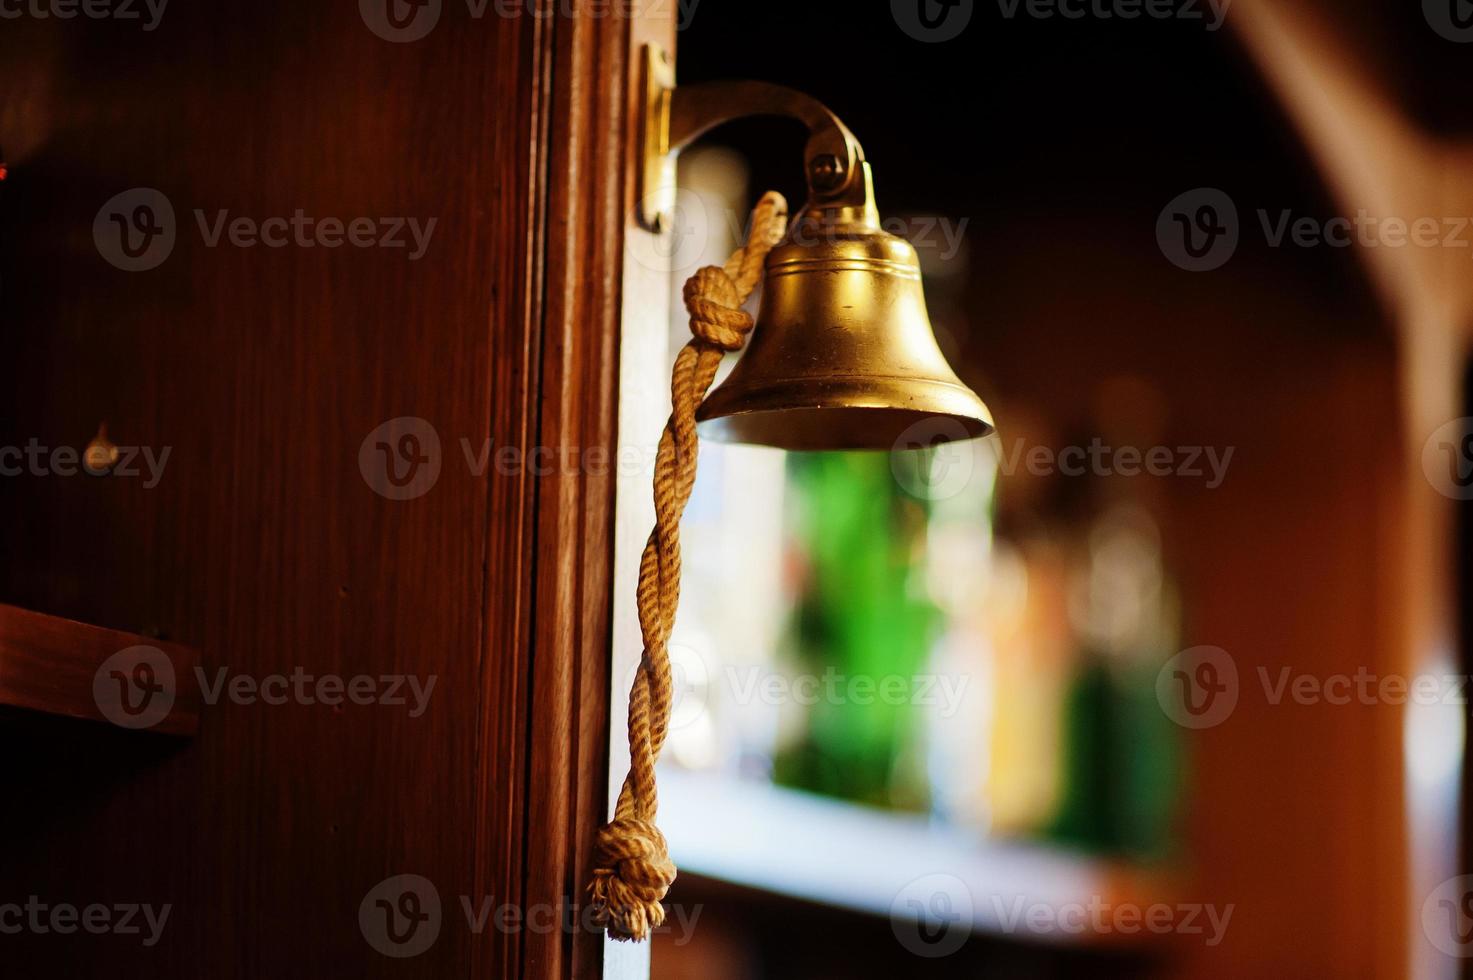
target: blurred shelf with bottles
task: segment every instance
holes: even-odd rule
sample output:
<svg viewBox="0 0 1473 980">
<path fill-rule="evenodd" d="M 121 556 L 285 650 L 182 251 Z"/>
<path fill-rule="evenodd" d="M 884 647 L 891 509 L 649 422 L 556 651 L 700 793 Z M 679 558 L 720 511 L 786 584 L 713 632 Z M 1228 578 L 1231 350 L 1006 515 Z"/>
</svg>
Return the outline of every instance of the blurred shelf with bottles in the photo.
<svg viewBox="0 0 1473 980">
<path fill-rule="evenodd" d="M 802 453 L 703 442 L 698 479 L 683 525 L 684 585 L 671 651 L 677 692 L 662 767 L 662 822 L 679 866 L 703 880 L 860 913 L 904 919 L 906 888 L 933 874 L 959 884 L 960 895 L 936 894 L 954 909 L 966 903 L 970 930 L 1024 943 L 1042 938 L 999 919 L 998 903 L 1128 901 L 1143 908 L 1169 897 L 1182 849 L 1175 821 L 1185 777 L 1180 732 L 1155 699 L 1158 673 L 1179 648 L 1178 597 L 1149 483 L 1091 477 L 1090 436 L 1038 431 L 1044 422 L 1010 409 L 1003 438 L 938 444 L 922 425 L 892 452 Z M 735 242 L 746 183 L 740 159 L 720 148 L 693 151 L 681 163 L 687 222 L 695 232 L 687 267 L 719 261 Z M 1139 378 L 1103 383 L 1091 429 L 1115 445 L 1155 445 L 1165 413 L 1160 395 Z M 964 324 L 965 241 L 949 256 L 922 250 L 929 308 L 943 347 Z M 1031 447 L 1076 444 L 1080 459 L 1030 456 Z M 1041 937 L 1058 944 L 1099 942 L 1087 930 Z M 685 341 L 686 324 L 672 323 L 671 352 Z"/>
</svg>

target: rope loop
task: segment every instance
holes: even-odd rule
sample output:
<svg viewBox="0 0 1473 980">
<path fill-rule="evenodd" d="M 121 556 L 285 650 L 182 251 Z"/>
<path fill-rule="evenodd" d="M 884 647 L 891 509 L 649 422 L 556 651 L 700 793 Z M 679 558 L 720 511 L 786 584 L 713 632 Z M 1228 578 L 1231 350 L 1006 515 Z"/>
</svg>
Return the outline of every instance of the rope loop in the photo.
<svg viewBox="0 0 1473 980">
<path fill-rule="evenodd" d="M 754 210 L 747 241 L 722 267 L 702 267 L 684 284 L 683 295 L 693 337 L 677 357 L 672 379 L 672 409 L 657 451 L 654 481 L 656 523 L 642 554 L 636 600 L 645 649 L 630 694 L 628 727 L 631 764 L 617 802 L 614 820 L 600 829 L 595 840 L 593 880 L 590 885 L 594 919 L 613 939 L 641 941 L 665 920 L 662 901 L 677 873 L 664 838 L 654 822 L 657 807 L 655 768 L 668 729 L 671 695 L 668 643 L 678 602 L 680 573 L 679 522 L 695 481 L 696 457 L 695 412 L 711 384 L 724 352 L 740 350 L 753 327 L 753 318 L 740 308 L 758 284 L 767 254 L 786 232 L 787 204 L 781 195 L 768 191 Z"/>
<path fill-rule="evenodd" d="M 690 315 L 690 330 L 694 336 L 724 351 L 736 351 L 743 347 L 747 336 L 754 324 L 752 317 L 740 308 L 743 298 L 738 292 L 735 284 L 723 269 L 713 266 L 700 268 L 686 283 L 683 290 L 685 305 Z"/>
</svg>

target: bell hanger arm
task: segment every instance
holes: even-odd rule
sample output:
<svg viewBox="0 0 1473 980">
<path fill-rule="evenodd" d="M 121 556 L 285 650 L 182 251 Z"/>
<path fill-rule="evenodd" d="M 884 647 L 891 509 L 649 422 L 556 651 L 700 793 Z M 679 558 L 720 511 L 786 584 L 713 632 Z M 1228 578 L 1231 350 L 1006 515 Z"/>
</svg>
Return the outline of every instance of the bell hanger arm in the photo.
<svg viewBox="0 0 1473 980">
<path fill-rule="evenodd" d="M 703 83 L 675 88 L 671 94 L 669 124 L 669 148 L 677 152 L 717 126 L 736 119 L 761 116 L 772 116 L 796 119 L 808 128 L 809 138 L 805 151 L 805 173 L 810 191 L 816 199 L 833 200 L 854 183 L 864 161 L 862 148 L 848 127 L 830 110 L 815 98 L 793 89 L 759 80 Z"/>
<path fill-rule="evenodd" d="M 797 119 L 807 127 L 809 134 L 804 156 L 810 207 L 868 206 L 871 198 L 863 150 L 852 132 L 830 109 L 809 95 L 787 87 L 760 81 L 724 81 L 675 86 L 673 68 L 666 52 L 654 45 L 645 45 L 643 71 L 644 93 L 641 128 L 645 161 L 641 170 L 640 221 L 647 228 L 658 231 L 674 195 L 673 159 L 678 152 L 720 124 L 741 118 L 769 116 Z"/>
</svg>

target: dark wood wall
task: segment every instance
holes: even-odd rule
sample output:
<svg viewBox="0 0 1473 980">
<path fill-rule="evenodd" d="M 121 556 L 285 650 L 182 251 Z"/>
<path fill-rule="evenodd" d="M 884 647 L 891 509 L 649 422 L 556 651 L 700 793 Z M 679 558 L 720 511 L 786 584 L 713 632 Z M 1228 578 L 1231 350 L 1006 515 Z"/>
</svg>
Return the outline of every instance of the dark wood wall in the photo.
<svg viewBox="0 0 1473 980">
<path fill-rule="evenodd" d="M 0 602 L 184 644 L 199 651 L 206 678 L 411 676 L 434 689 L 418 718 L 409 704 L 237 703 L 227 695 L 204 707 L 195 739 L 8 713 L 0 902 L 171 905 L 163 936 L 0 934 L 0 973 L 18 977 L 550 976 L 596 969 L 600 940 L 589 932 L 471 925 L 461 905 L 582 906 L 588 834 L 604 807 L 610 478 L 581 468 L 541 474 L 495 462 L 500 447 L 613 444 L 614 346 L 625 171 L 621 154 L 628 23 L 612 17 L 472 15 L 474 5 L 446 2 L 425 38 L 395 43 L 370 30 L 375 4 L 271 2 L 169 5 L 153 31 L 134 21 L 21 17 L 0 31 L 0 138 L 10 169 L 0 188 L 0 446 L 84 447 L 103 421 L 113 443 L 170 452 L 158 478 L 20 473 L 0 479 Z M 373 219 L 377 238 L 399 218 L 436 222 L 421 255 L 406 229 L 407 247 L 244 246 L 207 240 L 219 218 L 294 218 Z M 442 906 L 438 939 L 414 958 L 381 956 L 360 927 L 360 904 L 381 881 L 405 873 L 432 881 Z M 153 188 L 173 206 L 174 247 L 154 269 L 118 269 L 105 202 L 133 188 Z M 386 497 L 381 439 L 408 476 L 407 454 L 429 458 L 409 500 Z M 406 416 L 426 424 L 374 435 L 382 423 Z M 112 208 L 129 225 L 138 199 Z"/>
</svg>

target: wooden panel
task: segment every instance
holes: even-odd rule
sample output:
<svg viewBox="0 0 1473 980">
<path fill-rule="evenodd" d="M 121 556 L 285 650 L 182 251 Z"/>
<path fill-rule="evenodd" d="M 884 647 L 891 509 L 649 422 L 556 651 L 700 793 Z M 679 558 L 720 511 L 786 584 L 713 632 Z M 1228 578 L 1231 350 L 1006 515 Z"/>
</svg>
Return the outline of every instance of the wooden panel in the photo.
<svg viewBox="0 0 1473 980">
<path fill-rule="evenodd" d="M 194 744 L 137 758 L 66 731 L 18 732 L 0 860 L 0 899 L 170 904 L 172 913 L 156 945 L 114 934 L 5 936 L 6 970 L 26 976 L 210 977 L 595 975 L 599 968 L 598 936 L 478 922 L 465 909 L 581 904 L 589 833 L 604 805 L 611 482 L 606 475 L 523 466 L 538 445 L 612 446 L 614 337 L 624 189 L 619 132 L 627 20 L 551 15 L 551 2 L 512 17 L 448 2 L 423 40 L 393 44 L 370 30 L 358 4 L 268 3 L 170 8 L 152 32 L 82 19 L 8 21 L 0 48 L 11 81 L 0 95 L 0 133 L 12 170 L 0 194 L 3 352 L 17 379 L 0 394 L 0 446 L 83 446 L 104 419 L 115 443 L 169 454 L 153 480 L 25 475 L 0 482 L 8 535 L 0 552 L 0 598 L 18 606 L 198 647 L 208 679 L 367 678 L 430 692 L 421 703 L 327 704 L 317 697 L 272 704 L 219 689 Z M 174 209 L 173 249 L 157 268 L 128 272 L 109 263 L 92 230 L 106 201 L 133 188 L 155 188 Z M 437 939 L 413 958 L 382 956 L 359 919 L 385 880 L 410 873 L 434 883 L 441 907 Z M 305 243 L 237 245 L 221 221 L 297 217 L 436 223 L 400 248 Z M 395 487 L 386 465 L 423 480 Z M 126 226 L 136 199 L 114 206 Z"/>
</svg>

